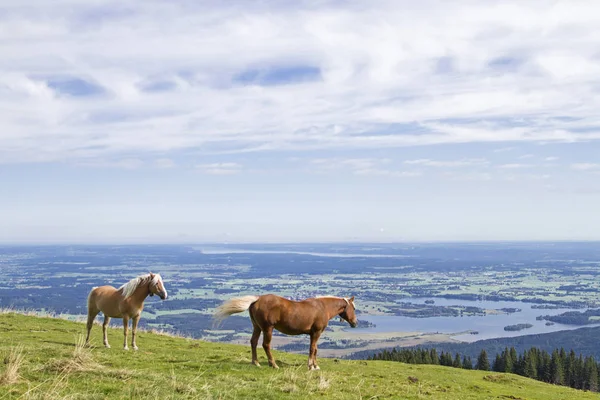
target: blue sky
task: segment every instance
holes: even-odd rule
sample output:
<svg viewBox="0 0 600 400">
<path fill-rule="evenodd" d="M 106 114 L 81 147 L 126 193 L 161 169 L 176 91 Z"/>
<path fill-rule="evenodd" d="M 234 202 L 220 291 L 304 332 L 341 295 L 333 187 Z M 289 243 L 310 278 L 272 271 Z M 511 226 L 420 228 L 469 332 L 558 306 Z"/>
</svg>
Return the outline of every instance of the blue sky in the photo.
<svg viewBox="0 0 600 400">
<path fill-rule="evenodd" d="M 595 2 L 484 2 L 391 1 L 228 2 L 148 1 L 133 3 L 23 0 L 3 3 L 0 9 L 0 243 L 117 242 L 274 241 L 600 240 L 600 95 L 600 56 L 596 39 L 600 33 L 600 10 Z"/>
</svg>

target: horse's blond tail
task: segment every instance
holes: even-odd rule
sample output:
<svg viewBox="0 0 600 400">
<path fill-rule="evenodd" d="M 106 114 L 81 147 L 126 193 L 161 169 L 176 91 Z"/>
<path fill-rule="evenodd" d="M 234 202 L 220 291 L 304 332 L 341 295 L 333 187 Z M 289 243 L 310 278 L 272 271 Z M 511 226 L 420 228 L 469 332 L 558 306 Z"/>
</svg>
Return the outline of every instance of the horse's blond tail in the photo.
<svg viewBox="0 0 600 400">
<path fill-rule="evenodd" d="M 236 313 L 240 313 L 249 309 L 250 306 L 259 299 L 259 296 L 251 295 L 240 297 L 230 299 L 226 301 L 221 305 L 217 307 L 213 317 L 217 326 L 225 319 L 231 315 Z"/>
<path fill-rule="evenodd" d="M 90 291 L 87 298 L 87 301 L 88 313 L 90 309 L 92 304 L 92 296 L 94 292 L 94 290 L 98 287 L 93 287 Z"/>
</svg>

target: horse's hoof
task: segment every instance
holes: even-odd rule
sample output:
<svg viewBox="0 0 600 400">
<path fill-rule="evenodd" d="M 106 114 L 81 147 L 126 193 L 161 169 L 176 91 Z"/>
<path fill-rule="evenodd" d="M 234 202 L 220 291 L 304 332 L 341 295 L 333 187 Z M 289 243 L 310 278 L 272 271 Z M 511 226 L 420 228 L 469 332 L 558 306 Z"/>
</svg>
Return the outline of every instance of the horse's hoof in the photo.
<svg viewBox="0 0 600 400">
<path fill-rule="evenodd" d="M 138 350 L 140 349 L 136 346 L 133 346 L 133 350 L 137 351 Z"/>
<path fill-rule="evenodd" d="M 107 343 L 106 343 L 103 345 L 107 348 L 111 348 L 111 346 Z"/>
<path fill-rule="evenodd" d="M 278 365 L 277 364 L 274 364 L 270 365 L 270 366 L 275 369 L 279 369 Z"/>
<path fill-rule="evenodd" d="M 261 367 L 260 363 L 257 361 L 253 361 L 252 364 L 258 367 Z"/>
<path fill-rule="evenodd" d="M 320 367 L 316 365 L 314 366 L 314 370 L 320 370 Z"/>
<path fill-rule="evenodd" d="M 128 347 L 124 347 L 123 350 L 128 351 L 129 351 L 129 348 Z"/>
</svg>

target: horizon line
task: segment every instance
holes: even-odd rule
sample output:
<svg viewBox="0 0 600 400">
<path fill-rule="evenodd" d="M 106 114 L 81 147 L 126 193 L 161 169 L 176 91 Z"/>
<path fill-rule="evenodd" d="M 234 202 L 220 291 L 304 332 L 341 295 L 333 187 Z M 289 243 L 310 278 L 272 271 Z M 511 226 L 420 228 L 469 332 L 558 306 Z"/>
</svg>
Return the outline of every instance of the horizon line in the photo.
<svg viewBox="0 0 600 400">
<path fill-rule="evenodd" d="M 320 245 L 324 244 L 337 245 L 363 244 L 380 245 L 399 245 L 422 244 L 535 244 L 582 243 L 600 243 L 600 239 L 489 239 L 485 240 L 405 240 L 383 241 L 356 240 L 340 241 L 228 241 L 160 242 L 127 241 L 113 242 L 109 241 L 87 242 L 53 242 L 37 241 L 27 242 L 23 241 L 15 242 L 0 242 L 0 247 L 15 246 L 19 247 L 36 246 L 182 246 L 247 245 Z"/>
</svg>

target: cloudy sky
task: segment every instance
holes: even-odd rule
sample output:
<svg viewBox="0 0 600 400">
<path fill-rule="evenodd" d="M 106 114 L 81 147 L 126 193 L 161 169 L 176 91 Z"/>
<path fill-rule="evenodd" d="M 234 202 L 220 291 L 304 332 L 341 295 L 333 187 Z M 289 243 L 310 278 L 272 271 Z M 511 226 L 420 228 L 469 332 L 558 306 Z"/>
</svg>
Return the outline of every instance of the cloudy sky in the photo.
<svg viewBox="0 0 600 400">
<path fill-rule="evenodd" d="M 491 240 L 600 239 L 600 6 L 597 1 L 325 1 L 194 1 L 6 0 L 0 6 L 0 242 L 89 242 Z"/>
</svg>

